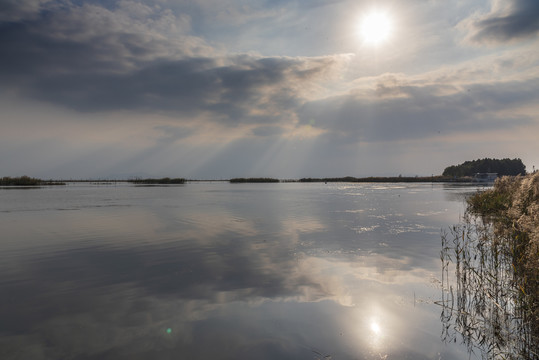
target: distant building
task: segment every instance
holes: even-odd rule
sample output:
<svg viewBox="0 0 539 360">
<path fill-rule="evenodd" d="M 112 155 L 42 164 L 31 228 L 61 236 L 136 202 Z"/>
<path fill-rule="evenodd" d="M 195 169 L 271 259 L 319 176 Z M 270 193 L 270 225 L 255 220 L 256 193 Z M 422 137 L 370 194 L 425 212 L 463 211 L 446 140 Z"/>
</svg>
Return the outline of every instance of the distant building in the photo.
<svg viewBox="0 0 539 360">
<path fill-rule="evenodd" d="M 476 182 L 494 182 L 498 176 L 498 174 L 496 173 L 476 173 L 474 176 L 473 181 Z"/>
</svg>

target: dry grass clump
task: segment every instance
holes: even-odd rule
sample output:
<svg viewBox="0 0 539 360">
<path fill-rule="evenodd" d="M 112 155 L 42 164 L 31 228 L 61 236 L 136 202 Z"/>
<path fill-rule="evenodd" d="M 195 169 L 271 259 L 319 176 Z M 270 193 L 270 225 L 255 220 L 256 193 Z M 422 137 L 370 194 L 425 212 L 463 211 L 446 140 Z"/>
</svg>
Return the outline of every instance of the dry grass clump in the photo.
<svg viewBox="0 0 539 360">
<path fill-rule="evenodd" d="M 521 256 L 522 260 L 521 274 L 523 281 L 522 289 L 531 300 L 530 308 L 531 314 L 534 320 L 535 329 L 539 334 L 539 172 L 529 176 L 519 179 L 519 186 L 513 197 L 513 202 L 511 207 L 508 211 L 508 216 L 513 222 L 513 231 L 514 235 L 520 237 L 523 247 Z"/>
<path fill-rule="evenodd" d="M 516 225 L 519 230 L 526 233 L 532 246 L 536 249 L 536 255 L 537 253 L 539 238 L 539 171 L 537 173 L 524 177 L 518 179 L 518 187 L 512 197 L 512 205 L 508 211 L 508 216 L 517 223 Z"/>
<path fill-rule="evenodd" d="M 478 193 L 468 199 L 468 209 L 472 214 L 479 215 L 494 224 L 497 234 L 504 237 L 513 238 L 517 236 L 530 245 L 530 261 L 535 255 L 539 259 L 539 253 L 536 252 L 539 248 L 539 172 L 525 176 L 521 176 L 511 177 L 507 176 L 497 179 L 493 189 Z"/>
<path fill-rule="evenodd" d="M 510 359 L 539 360 L 539 259 L 539 172 L 525 176 L 505 177 L 499 178 L 492 189 L 476 193 L 468 199 L 468 207 L 462 222 L 451 229 L 451 236 L 442 234 L 442 279 L 443 287 L 441 304 L 443 308 L 442 319 L 444 326 L 443 338 L 447 341 L 456 341 L 458 333 L 471 352 L 479 351 L 483 359 Z M 454 277 L 450 275 L 450 269 L 455 271 Z"/>
<path fill-rule="evenodd" d="M 495 181 L 494 188 L 477 194 L 468 199 L 469 211 L 473 214 L 482 216 L 486 222 L 492 223 L 494 230 L 495 242 L 501 241 L 507 243 L 514 269 L 527 309 L 527 316 L 534 329 L 535 334 L 539 334 L 539 172 L 525 176 L 503 177 Z"/>
</svg>

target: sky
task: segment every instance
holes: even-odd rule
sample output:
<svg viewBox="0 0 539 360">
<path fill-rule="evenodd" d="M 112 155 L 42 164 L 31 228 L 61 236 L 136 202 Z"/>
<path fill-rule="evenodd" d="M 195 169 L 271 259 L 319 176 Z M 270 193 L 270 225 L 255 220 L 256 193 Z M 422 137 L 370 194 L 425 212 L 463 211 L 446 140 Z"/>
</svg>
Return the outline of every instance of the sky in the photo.
<svg viewBox="0 0 539 360">
<path fill-rule="evenodd" d="M 529 171 L 539 167 L 539 2 L 535 0 L 389 0 L 383 1 L 337 0 L 4 0 L 0 1 L 0 176 L 29 176 L 58 179 L 153 177 L 182 177 L 190 179 L 228 179 L 234 177 L 271 177 L 282 178 L 362 176 L 426 176 L 441 174 L 445 167 L 480 158 L 521 158 Z M 375 14 L 383 14 L 388 23 L 387 37 L 377 42 L 365 34 L 363 26 Z"/>
</svg>

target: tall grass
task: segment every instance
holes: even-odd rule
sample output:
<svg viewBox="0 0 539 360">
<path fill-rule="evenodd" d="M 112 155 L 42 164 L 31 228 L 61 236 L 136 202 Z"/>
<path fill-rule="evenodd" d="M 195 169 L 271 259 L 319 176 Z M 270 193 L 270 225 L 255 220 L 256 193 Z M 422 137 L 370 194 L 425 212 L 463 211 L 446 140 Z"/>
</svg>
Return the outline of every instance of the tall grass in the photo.
<svg viewBox="0 0 539 360">
<path fill-rule="evenodd" d="M 441 304 L 443 308 L 444 338 L 448 341 L 456 341 L 459 336 L 472 352 L 479 352 L 484 359 L 539 359 L 539 235 L 539 173 L 521 177 L 505 177 L 498 179 L 492 189 L 475 194 L 469 198 L 467 211 L 461 223 L 451 228 L 449 232 L 442 235 L 442 276 L 443 290 Z"/>
</svg>

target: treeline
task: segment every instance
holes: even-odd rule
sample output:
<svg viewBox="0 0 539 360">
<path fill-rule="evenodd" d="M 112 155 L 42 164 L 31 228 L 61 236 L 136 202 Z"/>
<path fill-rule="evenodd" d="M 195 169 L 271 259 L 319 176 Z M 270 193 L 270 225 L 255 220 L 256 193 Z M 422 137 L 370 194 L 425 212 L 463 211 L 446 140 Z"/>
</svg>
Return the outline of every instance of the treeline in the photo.
<svg viewBox="0 0 539 360">
<path fill-rule="evenodd" d="M 514 159 L 504 158 L 506 159 L 497 159 L 485 158 L 471 161 L 467 161 L 461 164 L 446 167 L 443 173 L 443 176 L 458 177 L 473 176 L 477 173 L 496 173 L 500 176 L 509 175 L 507 176 L 526 175 L 526 168 L 521 159 L 518 158 Z"/>
<path fill-rule="evenodd" d="M 233 178 L 228 181 L 231 183 L 279 183 L 280 181 L 279 179 L 271 178 Z"/>
<path fill-rule="evenodd" d="M 0 178 L 0 186 L 31 186 L 54 185 L 65 185 L 65 183 L 60 181 L 44 180 L 38 178 L 34 178 L 27 176 L 22 176 L 20 177 L 4 177 Z"/>
<path fill-rule="evenodd" d="M 186 179 L 182 178 L 174 178 L 164 177 L 166 178 L 152 179 L 154 178 L 140 179 L 135 179 L 127 180 L 127 182 L 135 184 L 150 185 L 155 185 L 180 184 L 184 184 Z"/>
</svg>

